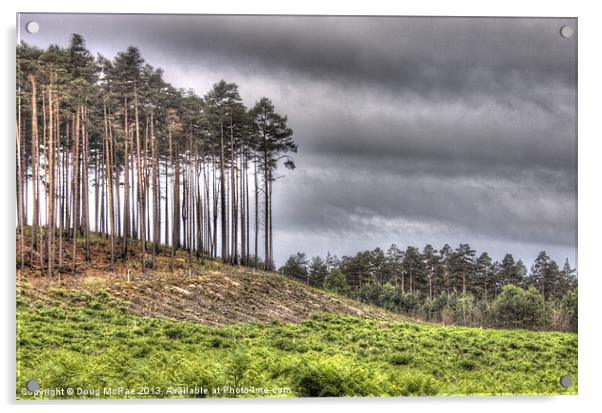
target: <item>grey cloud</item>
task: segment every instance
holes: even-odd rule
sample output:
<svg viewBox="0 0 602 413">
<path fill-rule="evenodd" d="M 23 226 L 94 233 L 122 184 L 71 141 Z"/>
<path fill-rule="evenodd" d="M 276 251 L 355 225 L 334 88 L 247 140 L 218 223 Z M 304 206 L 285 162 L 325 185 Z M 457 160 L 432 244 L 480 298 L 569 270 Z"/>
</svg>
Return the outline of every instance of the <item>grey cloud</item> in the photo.
<svg viewBox="0 0 602 413">
<path fill-rule="evenodd" d="M 65 28 L 102 34 L 105 42 L 118 44 L 141 43 L 165 61 L 174 56 L 180 64 L 239 65 L 242 72 L 251 67 L 298 76 L 310 76 L 328 81 L 343 81 L 347 84 L 381 84 L 395 93 L 409 89 L 418 94 L 446 92 L 463 95 L 476 92 L 496 93 L 512 87 L 517 77 L 526 83 L 553 82 L 571 86 L 575 79 L 574 63 L 576 50 L 574 41 L 561 38 L 557 33 L 562 24 L 575 24 L 575 19 L 429 18 L 283 16 L 207 16 L 117 15 L 108 17 L 100 15 L 44 15 L 40 18 L 47 32 L 65 34 Z"/>
<path fill-rule="evenodd" d="M 510 252 L 531 261 L 538 250 L 547 249 L 560 261 L 568 256 L 573 262 L 576 254 L 576 38 L 562 39 L 558 29 L 566 23 L 576 27 L 576 19 L 490 18 L 431 18 L 276 16 L 157 16 L 28 15 L 42 24 L 39 36 L 23 35 L 23 40 L 44 46 L 51 42 L 65 44 L 71 32 L 83 33 L 91 50 L 110 56 L 134 43 L 149 63 L 165 68 L 166 78 L 179 87 L 197 86 L 199 95 L 222 76 L 239 84 L 248 104 L 264 94 L 272 97 L 278 110 L 287 114 L 299 146 L 296 169 L 277 182 L 274 196 L 275 252 L 279 263 L 296 250 L 323 254 L 328 250 L 339 253 L 384 246 L 391 242 L 411 244 L 468 242 L 495 255 Z"/>
<path fill-rule="evenodd" d="M 440 163 L 472 164 L 480 168 L 502 165 L 512 165 L 526 168 L 543 167 L 557 170 L 562 169 L 569 172 L 575 170 L 576 144 L 570 137 L 574 134 L 574 114 L 553 115 L 546 111 L 534 110 L 518 101 L 516 110 L 497 106 L 487 107 L 487 103 L 477 108 L 458 104 L 454 107 L 426 102 L 402 101 L 391 107 L 389 102 L 385 103 L 386 108 L 379 108 L 379 98 L 367 94 L 362 96 L 366 103 L 357 107 L 357 115 L 346 116 L 345 111 L 346 106 L 314 116 L 310 119 L 300 121 L 308 124 L 302 126 L 313 138 L 309 139 L 303 150 L 339 157 L 360 155 L 362 159 L 375 159 L 381 162 L 385 159 L 395 159 L 399 161 L 422 159 Z M 408 113 L 407 106 L 418 109 Z M 361 113 L 367 110 L 372 113 Z"/>
<path fill-rule="evenodd" d="M 332 169 L 326 174 L 317 169 L 290 179 L 288 183 L 294 184 L 297 190 L 286 198 L 289 208 L 282 208 L 276 212 L 283 227 L 303 231 L 317 232 L 344 229 L 367 232 L 376 229 L 368 225 L 374 217 L 396 220 L 407 219 L 419 222 L 432 222 L 440 226 L 448 225 L 482 235 L 526 242 L 570 246 L 574 241 L 574 198 L 569 194 L 561 193 L 539 185 L 539 181 L 504 180 L 499 178 L 459 177 L 443 179 L 439 176 L 407 176 L 382 172 L 377 175 L 349 167 Z M 352 223 L 353 218 L 360 218 L 359 222 Z"/>
</svg>

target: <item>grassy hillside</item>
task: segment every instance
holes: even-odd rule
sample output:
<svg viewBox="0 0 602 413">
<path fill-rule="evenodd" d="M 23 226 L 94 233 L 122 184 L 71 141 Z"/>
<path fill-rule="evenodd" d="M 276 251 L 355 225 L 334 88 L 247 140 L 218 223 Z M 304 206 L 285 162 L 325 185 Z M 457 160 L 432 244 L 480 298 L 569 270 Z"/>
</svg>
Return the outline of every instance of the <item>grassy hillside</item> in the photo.
<svg viewBox="0 0 602 413">
<path fill-rule="evenodd" d="M 564 373 L 577 378 L 577 338 L 575 334 L 473 329 L 425 325 L 403 322 L 380 322 L 355 316 L 323 315 L 297 323 L 272 322 L 266 325 L 250 323 L 214 327 L 187 321 L 175 321 L 130 315 L 126 307 L 113 302 L 103 290 L 93 294 L 53 288 L 48 295 L 52 302 L 33 301 L 22 294 L 18 300 L 17 398 L 33 398 L 37 396 L 21 394 L 26 381 L 34 376 L 46 388 L 93 389 L 105 397 L 255 397 L 397 395 L 526 394 L 576 393 L 578 384 L 564 390 L 557 382 Z M 232 394 L 228 393 L 212 394 L 213 389 L 225 386 L 242 389 L 267 388 L 267 393 Z M 104 388 L 131 389 L 132 394 L 103 395 Z M 65 395 L 55 397 L 97 397 L 93 395 Z"/>
<path fill-rule="evenodd" d="M 251 397 L 554 394 L 573 394 L 577 392 L 577 334 L 566 333 L 464 328 L 412 322 L 395 314 L 311 288 L 276 274 L 230 267 L 211 260 L 187 270 L 184 256 L 178 256 L 179 268 L 173 273 L 158 271 L 140 275 L 132 267 L 118 266 L 111 272 L 103 262 L 81 263 L 77 274 L 49 282 L 30 271 L 18 271 L 17 316 L 17 398 L 32 398 Z M 35 377 L 43 388 L 53 391 L 42 395 L 24 393 L 25 382 Z M 559 385 L 559 377 L 566 374 L 572 377 L 574 383 L 568 390 Z M 127 282 L 127 268 L 133 269 Z"/>
</svg>

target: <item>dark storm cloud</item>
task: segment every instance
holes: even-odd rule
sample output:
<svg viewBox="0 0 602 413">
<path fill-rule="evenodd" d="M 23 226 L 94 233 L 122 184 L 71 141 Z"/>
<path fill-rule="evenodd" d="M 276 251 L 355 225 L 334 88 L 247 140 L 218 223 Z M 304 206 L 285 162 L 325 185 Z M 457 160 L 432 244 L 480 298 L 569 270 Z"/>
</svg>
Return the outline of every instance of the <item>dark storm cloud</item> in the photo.
<svg viewBox="0 0 602 413">
<path fill-rule="evenodd" d="M 261 69 L 272 73 L 280 71 L 283 76 L 311 76 L 331 82 L 341 81 L 348 85 L 364 84 L 381 86 L 394 93 L 408 90 L 421 95 L 433 93 L 435 97 L 446 93 L 456 96 L 473 96 L 480 93 L 489 94 L 517 88 L 517 81 L 532 85 L 552 82 L 571 88 L 575 80 L 573 41 L 560 38 L 558 30 L 565 20 L 545 19 L 394 18 L 390 17 L 240 16 L 172 16 L 150 15 L 139 17 L 124 15 L 111 16 L 93 15 L 48 15 L 39 19 L 50 26 L 45 29 L 65 32 L 65 26 L 101 34 L 107 42 L 153 45 L 155 52 L 166 57 L 175 56 L 180 64 L 201 62 L 214 67 L 238 65 L 241 71 Z M 541 100 L 543 106 L 552 103 Z"/>
<path fill-rule="evenodd" d="M 408 160 L 419 160 L 432 161 L 431 169 L 445 168 L 452 164 L 458 173 L 472 169 L 473 173 L 488 173 L 493 167 L 510 166 L 525 168 L 543 167 L 555 170 L 562 170 L 569 175 L 575 172 L 576 147 L 570 139 L 574 134 L 574 109 L 567 110 L 563 113 L 552 113 L 517 100 L 513 109 L 489 102 L 474 106 L 407 100 L 392 102 L 380 99 L 382 106 L 376 107 L 377 98 L 365 93 L 362 97 L 369 105 L 356 105 L 361 110 L 355 115 L 347 117 L 340 115 L 338 123 L 333 123 L 324 118 L 319 122 L 307 125 L 309 132 L 319 135 L 321 139 L 308 142 L 308 150 L 337 157 L 357 158 L 382 164 L 384 160 L 395 160 L 402 164 Z"/>
<path fill-rule="evenodd" d="M 359 168 L 337 165 L 326 176 L 317 168 L 294 178 L 298 190 L 289 199 L 290 203 L 319 206 L 319 212 L 309 209 L 294 209 L 292 213 L 300 214 L 291 220 L 300 224 L 294 229 L 314 231 L 347 229 L 353 232 L 378 230 L 373 227 L 374 217 L 384 218 L 386 222 L 394 223 L 399 218 L 413 222 L 430 222 L 440 227 L 449 225 L 507 239 L 529 240 L 544 244 L 570 245 L 574 240 L 573 228 L 576 223 L 566 217 L 571 215 L 574 201 L 559 191 L 554 191 L 544 187 L 538 188 L 539 179 L 527 176 L 520 176 L 510 180 L 473 177 L 450 177 L 443 179 L 436 175 L 399 174 L 384 172 L 379 173 L 379 183 L 375 185 L 373 181 L 374 175 Z M 277 212 L 291 219 L 291 210 Z M 404 233 L 404 228 L 392 228 Z"/>
<path fill-rule="evenodd" d="M 469 242 L 498 256 L 508 251 L 531 261 L 538 250 L 547 249 L 559 260 L 569 257 L 574 263 L 576 251 L 576 39 L 563 39 L 558 32 L 563 24 L 577 25 L 573 19 L 331 17 L 299 16 L 164 16 L 30 15 L 42 24 L 38 37 L 23 35 L 24 40 L 44 46 L 51 42 L 65 44 L 71 31 L 84 34 L 91 49 L 109 56 L 131 44 L 139 46 L 148 63 L 165 68 L 166 78 L 176 86 L 197 88 L 199 95 L 222 77 L 238 83 L 248 106 L 263 94 L 272 97 L 278 110 L 287 114 L 300 149 L 296 157 L 298 168 L 276 183 L 274 203 L 277 260 L 281 263 L 291 251 L 304 250 L 311 254 L 323 254 L 328 250 L 342 255 L 395 242 L 399 245 Z"/>
<path fill-rule="evenodd" d="M 530 100 L 553 111 L 559 104 L 543 95 L 523 92 L 538 85 L 545 87 L 570 87 L 574 83 L 573 46 L 557 35 L 558 23 L 549 21 L 488 19 L 439 19 L 349 18 L 283 17 L 279 19 L 240 17 L 226 19 L 215 16 L 202 24 L 190 25 L 190 36 L 185 37 L 180 47 L 186 52 L 199 51 L 216 56 L 216 64 L 239 64 L 256 70 L 280 73 L 284 81 L 291 77 L 308 77 L 345 87 L 365 86 L 389 94 L 411 93 L 436 99 L 466 99 L 476 104 L 475 100 L 495 94 L 498 102 L 511 105 L 515 99 Z M 168 22 L 165 31 L 169 32 L 173 25 Z"/>
</svg>

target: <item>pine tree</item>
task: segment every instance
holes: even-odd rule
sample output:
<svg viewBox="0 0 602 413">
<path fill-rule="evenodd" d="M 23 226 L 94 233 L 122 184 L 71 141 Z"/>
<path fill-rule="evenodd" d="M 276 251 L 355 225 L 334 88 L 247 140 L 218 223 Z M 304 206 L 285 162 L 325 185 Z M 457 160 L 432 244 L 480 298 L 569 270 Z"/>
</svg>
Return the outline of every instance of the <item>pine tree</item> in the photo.
<svg viewBox="0 0 602 413">
<path fill-rule="evenodd" d="M 423 250 L 422 255 L 425 273 L 428 285 L 428 295 L 431 301 L 439 290 L 442 279 L 441 257 L 438 255 L 436 250 L 428 243 Z"/>
<path fill-rule="evenodd" d="M 325 260 L 319 256 L 314 256 L 310 261 L 308 270 L 309 274 L 309 284 L 312 286 L 321 288 L 328 273 L 327 265 Z"/>
<path fill-rule="evenodd" d="M 405 287 L 403 273 L 403 261 L 404 253 L 398 248 L 396 244 L 392 244 L 387 251 L 387 259 L 388 271 L 390 275 L 390 279 L 392 279 L 395 286 L 402 294 L 405 293 Z"/>
<path fill-rule="evenodd" d="M 456 291 L 461 290 L 462 294 L 466 294 L 470 285 L 470 281 L 474 271 L 474 263 L 475 251 L 471 249 L 468 244 L 460 244 L 453 253 L 452 264 L 453 268 L 452 271 L 454 275 L 452 282 Z"/>
<path fill-rule="evenodd" d="M 287 127 L 287 117 L 277 114 L 270 99 L 263 97 L 254 107 L 251 112 L 254 122 L 258 145 L 261 156 L 261 168 L 263 173 L 264 211 L 264 230 L 265 270 L 271 270 L 273 262 L 272 210 L 271 206 L 272 184 L 275 179 L 274 172 L 280 160 L 284 160 L 284 165 L 289 169 L 295 169 L 294 161 L 288 152 L 296 153 L 297 146 L 292 139 L 293 131 Z"/>
<path fill-rule="evenodd" d="M 541 294 L 545 296 L 549 293 L 546 284 L 548 276 L 547 275 L 551 259 L 550 258 L 545 251 L 541 251 L 538 255 L 532 267 L 531 268 L 531 272 L 529 278 L 531 283 L 537 287 Z"/>
<path fill-rule="evenodd" d="M 477 259 L 475 263 L 474 279 L 471 291 L 478 297 L 483 299 L 487 302 L 490 300 L 495 289 L 494 282 L 494 271 L 492 259 L 487 252 L 483 252 Z"/>
<path fill-rule="evenodd" d="M 121 243 L 121 258 L 126 261 L 131 254 L 129 245 L 132 239 L 140 239 L 141 272 L 147 268 L 147 240 L 152 240 L 153 267 L 156 267 L 162 235 L 171 248 L 170 268 L 175 269 L 175 256 L 179 247 L 187 250 L 191 269 L 193 253 L 202 260 L 206 253 L 234 264 L 258 264 L 259 215 L 264 214 L 265 268 L 273 268 L 273 240 L 272 203 L 273 182 L 280 177 L 275 172 L 281 163 L 292 170 L 294 163 L 289 153 L 297 151 L 286 117 L 276 113 L 270 99 L 264 98 L 249 112 L 243 104 L 236 84 L 221 81 L 202 99 L 190 91 L 178 90 L 162 80 L 162 71 L 145 63 L 138 49 L 132 45 L 111 59 L 91 56 L 82 36 L 74 33 L 67 48 L 52 45 L 43 51 L 24 44 L 18 46 L 17 79 L 19 86 L 16 105 L 17 227 L 19 242 L 19 264 L 44 269 L 51 278 L 57 266 L 62 267 L 64 255 L 71 261 L 71 272 L 76 273 L 82 254 L 87 262 L 92 260 L 91 234 L 94 230 L 111 242 L 107 260 L 111 269 L 115 266 L 117 241 Z M 30 256 L 25 257 L 25 225 L 32 224 Z M 255 218 L 255 259 L 251 260 L 250 234 L 254 214 Z M 27 193 L 33 195 L 28 207 Z M 255 206 L 250 202 L 255 191 Z"/>
<path fill-rule="evenodd" d="M 420 286 L 424 285 L 426 280 L 425 271 L 425 264 L 419 251 L 416 247 L 408 246 L 405 251 L 402 263 L 403 269 L 403 276 L 405 280 L 406 292 L 414 294 Z"/>
</svg>

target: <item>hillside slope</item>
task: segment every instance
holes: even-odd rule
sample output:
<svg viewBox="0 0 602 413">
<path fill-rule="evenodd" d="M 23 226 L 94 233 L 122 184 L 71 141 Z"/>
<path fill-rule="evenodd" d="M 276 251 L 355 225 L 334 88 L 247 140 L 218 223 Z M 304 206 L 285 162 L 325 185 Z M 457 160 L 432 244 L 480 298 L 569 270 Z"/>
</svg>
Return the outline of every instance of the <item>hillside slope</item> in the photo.
<svg viewBox="0 0 602 413">
<path fill-rule="evenodd" d="M 480 329 L 399 322 L 376 321 L 357 316 L 323 315 L 297 323 L 239 323 L 216 327 L 188 321 L 176 321 L 132 315 L 100 290 L 96 294 L 54 287 L 47 290 L 48 302 L 42 303 L 21 295 L 17 295 L 17 399 L 94 398 L 225 397 L 356 396 L 573 394 L 577 393 L 577 335 L 570 333 Z M 53 393 L 32 394 L 25 391 L 26 381 L 36 378 L 43 389 L 51 389 Z M 572 387 L 564 388 L 558 383 L 561 375 L 570 375 L 574 381 Z M 61 389 L 76 389 L 77 393 L 63 393 Z"/>
<path fill-rule="evenodd" d="M 189 264 L 183 251 L 177 254 L 173 272 L 168 269 L 169 251 L 164 250 L 157 260 L 157 270 L 140 274 L 136 255 L 109 270 L 105 240 L 95 239 L 91 263 L 84 263 L 78 255 L 77 272 L 49 281 L 38 270 L 17 269 L 17 399 L 98 398 L 351 396 L 577 394 L 577 334 L 569 333 L 482 329 L 409 322 L 401 316 L 312 288 L 277 274 L 226 265 L 214 260 Z M 34 377 L 43 389 L 50 389 L 52 393 L 28 393 L 25 384 Z M 559 385 L 559 377 L 570 374 L 574 382 L 568 389 Z M 63 393 L 61 389 L 76 389 L 76 393 Z"/>
<path fill-rule="evenodd" d="M 205 260 L 203 264 L 194 258 L 190 267 L 186 254 L 181 250 L 176 257 L 174 271 L 169 270 L 169 252 L 165 250 L 157 259 L 157 270 L 147 270 L 145 274 L 141 274 L 135 243 L 132 249 L 132 255 L 127 264 L 119 263 L 111 270 L 106 262 L 107 246 L 105 240 L 96 238 L 93 244 L 93 261 L 87 264 L 78 256 L 78 272 L 74 275 L 66 273 L 50 282 L 38 272 L 27 269 L 18 272 L 20 284 L 24 295 L 49 302 L 48 287 L 59 287 L 69 290 L 79 290 L 94 293 L 99 290 L 105 290 L 114 298 L 125 303 L 130 313 L 137 315 L 198 322 L 216 326 L 242 322 L 297 322 L 325 313 L 359 316 L 370 319 L 388 321 L 400 321 L 406 318 L 379 308 L 341 297 L 323 290 L 313 288 L 277 273 L 261 271 L 246 267 L 226 265 L 216 260 Z"/>
</svg>

